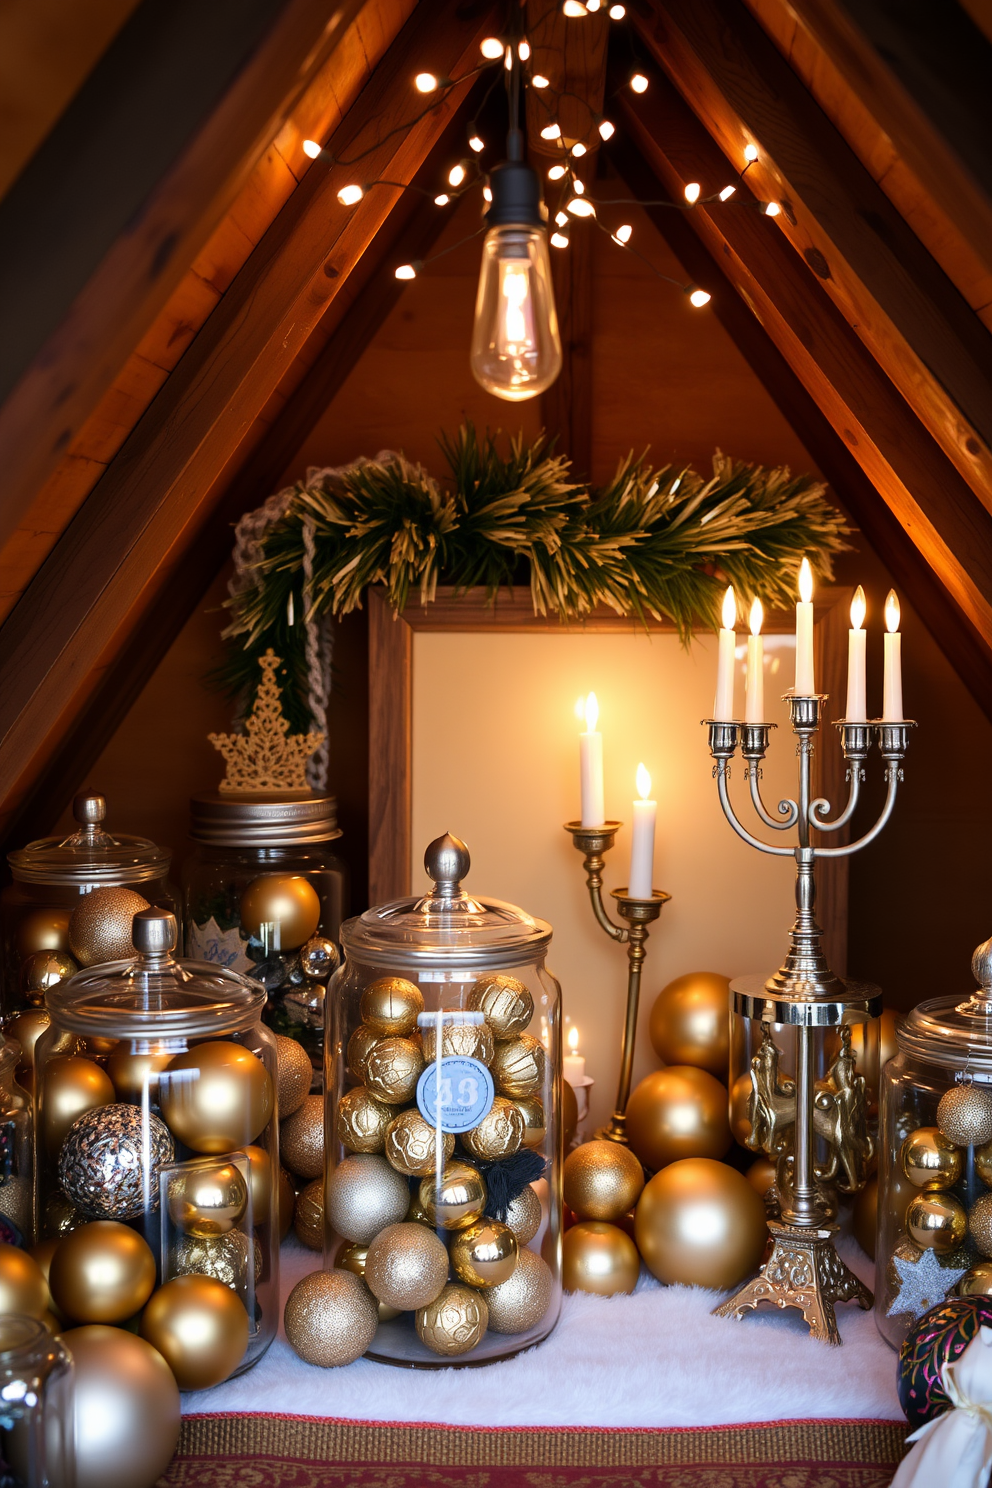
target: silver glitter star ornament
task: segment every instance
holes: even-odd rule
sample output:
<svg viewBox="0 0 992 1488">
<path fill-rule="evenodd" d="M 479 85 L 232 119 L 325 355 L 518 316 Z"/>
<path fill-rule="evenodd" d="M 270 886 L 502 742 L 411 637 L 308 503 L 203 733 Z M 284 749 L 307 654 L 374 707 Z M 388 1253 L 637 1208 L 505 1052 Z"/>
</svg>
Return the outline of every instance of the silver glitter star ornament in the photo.
<svg viewBox="0 0 992 1488">
<path fill-rule="evenodd" d="M 916 1321 L 932 1307 L 943 1301 L 968 1269 L 967 1259 L 960 1251 L 942 1260 L 933 1249 L 922 1249 L 909 1241 L 903 1241 L 895 1249 L 889 1263 L 889 1281 L 894 1290 L 894 1296 L 887 1310 L 889 1317 L 907 1313 Z"/>
</svg>

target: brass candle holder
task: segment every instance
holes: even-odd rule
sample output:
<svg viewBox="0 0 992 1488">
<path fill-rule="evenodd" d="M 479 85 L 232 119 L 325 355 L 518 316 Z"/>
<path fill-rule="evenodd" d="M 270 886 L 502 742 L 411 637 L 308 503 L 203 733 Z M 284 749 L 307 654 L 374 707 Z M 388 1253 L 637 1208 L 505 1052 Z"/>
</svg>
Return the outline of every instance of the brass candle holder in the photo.
<svg viewBox="0 0 992 1488">
<path fill-rule="evenodd" d="M 627 925 L 618 925 L 611 920 L 604 905 L 602 896 L 605 855 L 614 845 L 616 833 L 623 824 L 618 821 L 608 821 L 599 826 L 587 827 L 578 822 L 565 823 L 565 830 L 571 834 L 574 845 L 583 855 L 583 862 L 590 899 L 596 920 L 610 939 L 627 946 L 628 968 L 626 1013 L 622 1040 L 620 1073 L 615 1110 L 608 1125 L 595 1133 L 596 1138 L 627 1144 L 625 1112 L 629 1096 L 636 1035 L 641 978 L 650 926 L 659 916 L 663 906 L 671 897 L 667 892 L 654 890 L 650 899 L 631 898 L 623 888 L 611 891 L 619 914 Z"/>
</svg>

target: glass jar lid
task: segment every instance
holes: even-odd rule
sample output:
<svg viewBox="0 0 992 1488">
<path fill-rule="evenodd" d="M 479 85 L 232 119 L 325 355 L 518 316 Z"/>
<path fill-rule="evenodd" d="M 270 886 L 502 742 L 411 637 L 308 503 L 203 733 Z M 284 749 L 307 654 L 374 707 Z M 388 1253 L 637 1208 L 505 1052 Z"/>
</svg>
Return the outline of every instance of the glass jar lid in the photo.
<svg viewBox="0 0 992 1488">
<path fill-rule="evenodd" d="M 970 965 L 980 988 L 965 1001 L 950 997 L 929 1000 L 921 1003 L 897 1026 L 896 1035 L 900 1048 L 909 1054 L 930 1063 L 964 1072 L 970 1071 L 992 1076 L 992 938 L 976 948 Z"/>
<path fill-rule="evenodd" d="M 336 813 L 336 797 L 305 791 L 269 796 L 219 792 L 196 795 L 191 798 L 190 837 L 195 841 L 209 845 L 244 847 L 287 846 L 333 840 L 341 835 Z"/>
<path fill-rule="evenodd" d="M 423 864 L 434 885 L 432 893 L 420 898 L 406 898 L 372 908 L 341 925 L 341 938 L 347 957 L 376 965 L 400 968 L 413 965 L 474 968 L 503 967 L 530 961 L 551 942 L 552 926 L 513 905 L 497 900 L 470 897 L 461 887 L 460 880 L 468 874 L 471 862 L 468 848 L 458 839 L 446 834 L 428 845 Z"/>
<path fill-rule="evenodd" d="M 80 827 L 67 838 L 54 837 L 39 839 L 10 854 L 8 858 L 14 880 L 54 884 L 96 884 L 102 886 L 128 884 L 165 878 L 171 862 L 171 854 L 148 839 L 127 834 L 109 834 L 101 825 L 106 813 L 106 800 L 101 794 L 88 792 L 77 796 L 73 803 L 73 816 Z"/>
</svg>

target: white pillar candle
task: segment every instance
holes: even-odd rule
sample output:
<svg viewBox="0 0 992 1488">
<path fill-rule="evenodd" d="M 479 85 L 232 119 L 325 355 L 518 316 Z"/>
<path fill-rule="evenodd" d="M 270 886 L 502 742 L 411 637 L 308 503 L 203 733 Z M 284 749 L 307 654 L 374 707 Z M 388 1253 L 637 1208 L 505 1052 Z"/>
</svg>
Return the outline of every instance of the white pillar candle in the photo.
<svg viewBox="0 0 992 1488">
<path fill-rule="evenodd" d="M 581 824 L 585 827 L 602 826 L 605 820 L 602 734 L 595 729 L 598 719 L 598 703 L 595 693 L 589 692 L 585 705 L 586 731 L 580 735 Z"/>
<path fill-rule="evenodd" d="M 651 899 L 653 892 L 653 875 L 656 814 L 657 802 L 647 799 L 651 788 L 651 777 L 642 762 L 637 768 L 636 783 L 641 799 L 633 803 L 633 827 L 631 843 L 631 854 L 627 890 L 628 897 L 639 899 Z"/>
<path fill-rule="evenodd" d="M 751 632 L 748 638 L 746 686 L 745 721 L 749 723 L 765 723 L 764 714 L 763 685 L 763 639 L 760 633 L 763 620 L 763 609 L 759 599 L 755 597 L 751 608 L 749 622 Z"/>
<path fill-rule="evenodd" d="M 733 627 L 736 616 L 736 602 L 733 587 L 728 587 L 723 600 L 722 613 L 723 626 L 719 632 L 717 681 L 713 715 L 714 721 L 732 721 L 734 716 L 734 678 L 736 654 L 736 635 Z"/>
<path fill-rule="evenodd" d="M 847 692 L 845 719 L 851 722 L 867 722 L 866 685 L 866 633 L 863 628 L 866 615 L 866 599 L 863 587 L 859 585 L 852 599 L 850 610 L 851 626 L 849 633 L 849 646 Z"/>
<path fill-rule="evenodd" d="M 568 1051 L 563 1058 L 563 1073 L 565 1080 L 574 1086 L 585 1078 L 585 1070 L 586 1062 L 584 1057 L 578 1053 L 578 1028 L 573 1024 L 569 1030 L 568 1041 Z"/>
<path fill-rule="evenodd" d="M 815 693 L 813 635 L 814 618 L 812 600 L 813 584 L 812 573 L 808 560 L 804 557 L 800 568 L 799 583 L 800 599 L 796 606 L 796 657 L 794 695 L 799 696 L 809 696 Z"/>
<path fill-rule="evenodd" d="M 884 641 L 883 721 L 902 721 L 904 717 L 903 707 L 901 661 L 900 606 L 894 590 L 890 590 L 885 603 L 885 617 L 887 630 Z"/>
</svg>

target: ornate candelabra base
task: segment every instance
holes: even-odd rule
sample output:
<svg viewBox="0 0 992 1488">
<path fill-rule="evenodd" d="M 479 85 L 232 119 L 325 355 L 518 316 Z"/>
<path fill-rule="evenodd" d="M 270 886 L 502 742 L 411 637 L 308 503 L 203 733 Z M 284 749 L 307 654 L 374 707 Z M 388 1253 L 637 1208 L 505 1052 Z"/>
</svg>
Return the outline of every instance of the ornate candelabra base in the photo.
<svg viewBox="0 0 992 1488">
<path fill-rule="evenodd" d="M 873 1304 L 873 1294 L 849 1269 L 836 1251 L 834 1241 L 838 1226 L 830 1225 L 815 1229 L 795 1226 L 770 1218 L 768 1223 L 773 1243 L 771 1252 L 757 1276 L 743 1286 L 734 1296 L 713 1311 L 716 1316 L 740 1319 L 763 1303 L 773 1305 L 780 1309 L 795 1308 L 801 1312 L 813 1338 L 835 1345 L 841 1344 L 834 1306 L 840 1302 L 856 1302 L 862 1310 L 869 1310 Z"/>
</svg>

